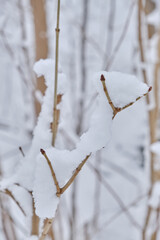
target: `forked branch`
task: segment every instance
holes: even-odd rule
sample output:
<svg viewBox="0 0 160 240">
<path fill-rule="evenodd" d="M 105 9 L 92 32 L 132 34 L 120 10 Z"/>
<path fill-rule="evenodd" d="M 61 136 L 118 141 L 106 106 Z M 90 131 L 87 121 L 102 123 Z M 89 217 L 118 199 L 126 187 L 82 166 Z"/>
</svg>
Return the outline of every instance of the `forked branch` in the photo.
<svg viewBox="0 0 160 240">
<path fill-rule="evenodd" d="M 51 172 L 54 182 L 55 185 L 57 190 L 57 194 L 56 192 L 57 197 L 61 197 L 59 196 L 64 193 L 73 182 L 78 174 L 81 170 L 84 165 L 90 156 L 92 154 L 87 155 L 85 159 L 81 162 L 75 170 L 73 174 L 69 180 L 67 182 L 62 188 L 60 188 L 55 172 L 48 157 L 46 153 L 43 149 L 40 149 L 41 153 L 45 158 L 47 162 Z"/>
<path fill-rule="evenodd" d="M 42 154 L 45 158 L 47 162 L 51 172 L 54 182 L 55 185 L 57 190 L 57 194 L 56 192 L 57 197 L 60 197 L 69 187 L 74 181 L 76 177 L 81 170 L 84 165 L 87 161 L 91 154 L 87 155 L 85 159 L 81 162 L 75 170 L 73 174 L 66 184 L 61 188 L 59 186 L 58 180 L 57 180 L 55 172 L 48 157 L 46 153 L 42 148 L 41 151 Z M 53 219 L 48 219 L 46 224 L 45 225 L 42 233 L 39 239 L 40 240 L 44 240 L 49 231 L 50 228 L 52 224 L 54 219 L 52 218 Z"/>
<path fill-rule="evenodd" d="M 137 101 L 142 98 L 142 97 L 147 95 L 149 91 L 150 92 L 152 89 L 152 87 L 149 87 L 148 92 L 142 96 L 141 96 L 137 98 L 136 98 L 135 102 L 132 102 L 128 104 L 121 108 L 119 108 L 115 107 L 109 95 L 105 81 L 105 78 L 103 74 L 102 74 L 100 79 L 102 83 L 104 92 L 107 98 L 108 102 L 110 105 L 113 111 L 113 115 L 112 119 L 114 119 L 114 118 L 118 112 L 120 112 L 125 109 L 129 107 L 135 103 Z"/>
</svg>

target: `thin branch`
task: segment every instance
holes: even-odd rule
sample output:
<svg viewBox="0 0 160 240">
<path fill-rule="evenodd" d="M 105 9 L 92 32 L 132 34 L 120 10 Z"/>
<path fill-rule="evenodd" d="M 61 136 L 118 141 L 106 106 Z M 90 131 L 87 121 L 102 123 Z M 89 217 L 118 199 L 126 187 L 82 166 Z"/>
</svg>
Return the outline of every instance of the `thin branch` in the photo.
<svg viewBox="0 0 160 240">
<path fill-rule="evenodd" d="M 112 102 L 110 97 L 105 83 L 105 79 L 103 73 L 101 76 L 101 79 L 100 79 L 102 83 L 105 94 L 111 107 L 113 111 L 113 112 L 115 116 L 117 112 L 115 111 L 117 111 L 113 103 L 114 102 Z"/>
<path fill-rule="evenodd" d="M 145 240 L 146 238 L 146 233 L 148 226 L 150 218 L 152 213 L 152 209 L 151 206 L 148 206 L 147 211 L 147 215 L 146 216 L 144 225 L 142 233 L 142 240 Z"/>
<path fill-rule="evenodd" d="M 138 184 L 139 182 L 137 178 L 134 176 L 128 171 L 122 167 L 118 165 L 113 163 L 114 162 L 106 161 L 106 163 L 108 166 L 110 168 L 118 173 L 123 177 L 133 184 L 139 185 Z"/>
<path fill-rule="evenodd" d="M 58 75 L 58 67 L 59 49 L 59 36 L 60 28 L 59 30 L 60 12 L 60 0 L 57 0 L 57 25 L 55 30 L 56 32 L 56 49 L 55 66 L 55 74 L 54 91 L 54 101 L 53 116 L 52 133 L 52 146 L 56 145 L 55 144 L 55 140 L 56 138 L 58 119 L 57 102 L 57 93 Z M 41 236 L 39 239 L 40 240 L 46 239 L 45 238 L 47 234 L 48 234 L 49 230 L 52 225 L 54 219 L 52 218 L 53 219 L 48 219 L 45 225 Z M 61 196 L 59 194 L 59 186 L 58 182 L 56 178 L 56 176 L 48 158 L 46 158 L 47 161 L 51 171 L 53 179 L 57 189 L 57 196 Z"/>
<path fill-rule="evenodd" d="M 56 195 L 59 197 L 60 197 L 60 195 L 64 193 L 73 182 L 78 174 L 81 170 L 84 165 L 90 156 L 92 154 L 87 155 L 85 159 L 81 162 L 75 170 L 72 176 L 62 188 L 59 187 L 59 184 L 54 170 L 48 157 L 46 153 L 42 148 L 40 151 L 41 153 L 45 158 L 47 162 L 49 167 L 54 181 L 57 191 Z"/>
<path fill-rule="evenodd" d="M 111 66 L 115 58 L 116 54 L 119 50 L 128 30 L 132 15 L 135 3 L 135 2 L 134 0 L 131 4 L 130 8 L 129 9 L 128 15 L 125 22 L 121 35 L 114 49 L 112 54 L 107 63 L 105 69 L 106 71 L 109 70 L 109 69 Z"/>
<path fill-rule="evenodd" d="M 54 130 L 54 135 L 56 138 L 57 133 L 59 120 L 60 116 L 60 110 L 58 109 L 55 110 L 56 118 L 55 126 L 56 128 Z M 59 104 L 61 102 L 63 94 L 62 96 L 62 94 L 58 94 L 57 97 L 57 104 Z M 54 128 L 53 122 L 51 122 L 51 126 L 50 126 L 52 134 L 53 134 L 53 126 Z"/>
<path fill-rule="evenodd" d="M 105 66 L 102 68 L 106 67 L 106 57 L 108 61 L 109 56 L 110 57 L 112 49 L 114 37 L 114 25 L 116 13 L 116 0 L 110 0 L 110 9 L 109 14 L 107 18 L 107 33 L 108 31 L 105 47 L 104 61 L 102 62 L 105 62 Z"/>
<path fill-rule="evenodd" d="M 6 209 L 2 209 L 3 213 L 7 214 L 10 221 L 10 223 L 11 221 L 13 225 L 17 228 L 18 228 L 19 231 L 22 231 L 20 232 L 26 235 L 28 234 L 27 228 L 26 230 L 23 225 L 21 223 L 19 219 L 15 219 L 15 215 L 14 218 L 14 219 L 11 217 Z"/>
<path fill-rule="evenodd" d="M 144 51 L 143 44 L 142 33 L 143 35 L 142 30 L 142 14 L 144 9 L 143 6 L 143 0 L 138 0 L 138 39 L 139 43 L 140 57 L 141 61 L 143 64 L 147 62 L 146 61 Z M 145 83 L 148 84 L 148 80 L 146 70 L 144 69 L 142 69 L 142 72 L 144 80 Z M 149 105 L 149 100 L 147 96 L 147 102 Z"/>
<path fill-rule="evenodd" d="M 159 205 L 157 209 L 156 210 L 156 220 L 155 224 L 156 226 L 154 231 L 151 236 L 151 240 L 154 240 L 159 239 L 157 237 L 159 230 L 160 225 L 159 224 L 160 209 L 160 202 Z"/>
<path fill-rule="evenodd" d="M 46 223 L 41 236 L 39 239 L 40 240 L 44 240 L 48 233 L 52 225 L 54 218 L 50 219 L 48 219 L 47 222 L 48 223 Z"/>
<path fill-rule="evenodd" d="M 60 0 L 58 0 L 57 11 L 57 25 L 55 30 L 56 32 L 56 51 L 55 68 L 55 74 L 54 91 L 54 102 L 53 117 L 52 134 L 52 146 L 56 145 L 55 144 L 56 133 L 57 117 L 57 92 L 58 76 L 58 66 L 59 50 L 59 35 L 60 29 L 59 29 L 60 13 Z"/>
<path fill-rule="evenodd" d="M 68 188 L 73 182 L 80 171 L 90 156 L 91 154 L 87 156 L 86 157 L 79 165 L 76 169 L 72 176 L 64 186 L 65 187 L 60 188 L 57 180 L 56 175 L 53 169 L 50 161 L 48 157 L 43 149 L 41 149 L 42 156 L 43 154 L 49 166 L 53 179 L 57 189 L 57 194 L 56 192 L 57 197 L 60 197 Z M 48 219 L 44 227 L 41 237 L 40 236 L 39 240 L 44 240 L 52 224 L 54 219 L 52 218 L 53 219 Z"/>
<path fill-rule="evenodd" d="M 57 180 L 55 172 L 48 157 L 46 153 L 42 148 L 40 151 L 41 153 L 45 158 L 47 162 L 49 167 L 54 181 L 57 191 L 56 195 L 59 197 L 60 195 L 60 189 L 59 184 Z"/>
<path fill-rule="evenodd" d="M 5 30 L 5 23 L 2 30 L 1 28 L 0 31 L 0 35 L 3 41 L 4 46 L 12 60 L 16 59 L 15 58 L 15 54 L 12 47 L 11 47 L 5 34 L 4 28 Z M 19 64 L 15 64 L 15 67 L 18 72 L 20 76 L 23 80 L 23 81 L 27 88 L 31 87 L 29 86 L 26 78 L 25 75 L 24 71 L 20 64 L 18 63 Z M 13 61 L 14 63 L 17 61 Z"/>
<path fill-rule="evenodd" d="M 2 200 L 0 200 L 1 214 L 2 229 L 6 240 L 10 240 L 10 238 L 9 234 L 7 230 L 9 230 L 7 228 L 9 227 L 5 226 L 9 224 L 7 223 L 6 225 L 6 218 L 7 214 L 5 212 L 2 204 Z"/>
<path fill-rule="evenodd" d="M 114 190 L 111 186 L 103 177 L 97 169 L 95 168 L 94 167 L 90 162 L 89 165 L 87 165 L 91 168 L 90 169 L 96 173 L 97 177 L 99 180 L 108 191 L 111 194 L 118 204 L 123 211 L 124 213 L 125 211 L 126 215 L 133 225 L 138 229 L 142 230 L 141 226 L 139 225 L 130 213 L 126 207 L 122 200 L 119 196 Z"/>
<path fill-rule="evenodd" d="M 127 205 L 125 210 L 122 209 L 113 215 L 110 219 L 105 222 L 99 230 L 101 231 L 105 226 L 105 228 L 107 227 L 119 217 L 131 208 L 137 204 L 146 197 L 147 197 L 148 193 L 145 194 L 135 199 L 134 201 Z"/>
<path fill-rule="evenodd" d="M 113 111 L 113 115 L 112 119 L 114 119 L 114 118 L 118 112 L 119 112 L 129 107 L 135 103 L 135 102 L 139 100 L 143 97 L 147 95 L 152 89 L 152 87 L 149 87 L 148 92 L 141 96 L 137 98 L 136 99 L 135 101 L 128 104 L 121 108 L 119 108 L 115 107 L 109 95 L 105 82 L 105 78 L 103 74 L 102 74 L 100 79 L 102 83 L 105 94 L 111 107 Z"/>
<path fill-rule="evenodd" d="M 24 158 L 25 156 L 24 152 L 21 146 L 19 146 L 19 150 L 21 153 Z"/>
<path fill-rule="evenodd" d="M 16 204 L 24 215 L 26 216 L 26 214 L 23 209 L 20 205 L 19 203 L 15 198 L 11 192 L 12 191 L 10 191 L 7 189 L 3 190 L 5 191 L 0 191 L 2 193 L 6 194 L 12 198 L 12 199 Z"/>
<path fill-rule="evenodd" d="M 84 165 L 87 161 L 91 154 L 88 155 L 86 157 L 79 165 L 76 169 L 73 175 L 72 176 L 64 186 L 65 187 L 62 187 L 60 192 L 61 192 L 62 195 L 73 182 L 76 177 L 81 170 Z"/>
</svg>

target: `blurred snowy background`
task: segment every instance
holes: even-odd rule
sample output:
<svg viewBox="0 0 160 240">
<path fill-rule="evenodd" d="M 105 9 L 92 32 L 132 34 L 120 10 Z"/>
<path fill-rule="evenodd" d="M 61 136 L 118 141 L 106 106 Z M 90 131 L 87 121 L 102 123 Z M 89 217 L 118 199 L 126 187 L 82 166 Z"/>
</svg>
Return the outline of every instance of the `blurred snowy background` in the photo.
<svg viewBox="0 0 160 240">
<path fill-rule="evenodd" d="M 54 240 L 156 240 L 160 239 L 159 227 L 160 223 L 160 189 L 159 185 L 160 175 L 160 164 L 158 154 L 150 153 L 150 145 L 159 140 L 159 91 L 160 69 L 160 0 L 98 0 L 61 0 L 59 57 L 60 67 L 67 76 L 69 88 L 68 104 L 69 113 L 65 120 L 65 128 L 60 128 L 57 136 L 56 147 L 63 149 L 73 149 L 80 135 L 87 130 L 94 103 L 95 95 L 92 88 L 92 73 L 102 70 L 123 72 L 135 75 L 139 80 L 152 86 L 153 90 L 149 97 L 142 99 L 116 116 L 113 123 L 112 139 L 107 147 L 92 156 L 82 170 L 73 184 L 61 199 L 53 226 L 47 239 Z M 10 178 L 16 171 L 23 159 L 19 147 L 21 146 L 25 155 L 30 147 L 45 88 L 43 77 L 37 79 L 32 67 L 38 59 L 55 58 L 55 33 L 57 0 L 0 0 L 0 151 L 0 180 Z M 22 240 L 31 235 L 38 235 L 44 223 L 36 217 L 34 212 L 24 216 L 13 200 L 3 191 L 0 195 L 0 240 Z"/>
</svg>

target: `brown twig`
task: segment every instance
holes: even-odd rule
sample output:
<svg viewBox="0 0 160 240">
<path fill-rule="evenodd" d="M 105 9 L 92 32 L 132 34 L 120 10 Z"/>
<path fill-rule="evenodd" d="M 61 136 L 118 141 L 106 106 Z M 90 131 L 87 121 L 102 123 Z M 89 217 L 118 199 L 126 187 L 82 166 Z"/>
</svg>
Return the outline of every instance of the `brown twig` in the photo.
<svg viewBox="0 0 160 240">
<path fill-rule="evenodd" d="M 6 240 L 10 240 L 12 237 L 12 240 L 16 240 L 16 235 L 14 225 L 13 227 L 14 222 L 10 220 L 12 219 L 11 218 L 10 216 L 6 210 L 3 205 L 3 200 L 0 196 L 0 200 L 1 216 L 1 223 L 4 234 Z"/>
<path fill-rule="evenodd" d="M 50 219 L 48 219 L 46 225 L 45 223 L 44 229 L 42 233 L 40 238 L 38 239 L 40 240 L 44 240 L 48 233 L 52 225 L 54 218 Z"/>
<path fill-rule="evenodd" d="M 61 192 L 62 195 L 73 182 L 76 177 L 81 170 L 84 165 L 90 156 L 91 154 L 87 155 L 86 157 L 79 165 L 76 169 L 73 175 L 72 176 L 64 186 L 62 187 L 60 192 Z"/>
<path fill-rule="evenodd" d="M 54 102 L 53 117 L 52 134 L 52 146 L 56 145 L 55 144 L 56 133 L 57 123 L 57 93 L 58 77 L 58 67 L 59 51 L 59 36 L 60 28 L 59 30 L 60 14 L 60 0 L 58 0 L 57 11 L 57 23 L 55 31 L 56 31 L 56 51 L 55 55 L 56 53 L 55 66 L 55 74 L 54 91 Z"/>
<path fill-rule="evenodd" d="M 56 51 L 55 56 L 56 54 L 55 61 L 55 70 L 54 95 L 54 100 L 53 117 L 53 123 L 51 124 L 52 130 L 52 146 L 56 145 L 55 144 L 56 136 L 57 132 L 58 120 L 59 113 L 57 110 L 57 94 L 58 76 L 58 68 L 59 50 L 59 36 L 60 28 L 59 30 L 60 14 L 60 0 L 57 0 L 57 23 L 55 31 L 56 31 Z M 45 238 L 49 231 L 51 226 L 52 226 L 53 218 L 52 219 L 48 219 L 44 227 L 42 234 L 39 240 L 43 240 Z M 59 194 L 59 185 L 54 171 L 52 167 L 48 158 L 46 158 L 47 161 L 51 171 L 53 179 L 57 189 L 57 196 L 61 196 Z"/>
<path fill-rule="evenodd" d="M 60 195 L 64 193 L 73 182 L 78 174 L 81 170 L 84 165 L 90 156 L 92 154 L 87 155 L 85 159 L 81 162 L 75 170 L 73 174 L 69 180 L 67 182 L 62 188 L 60 188 L 55 172 L 48 157 L 46 153 L 43 149 L 40 149 L 41 153 L 45 158 L 47 162 L 49 167 L 54 181 L 57 191 L 56 195 L 59 197 L 60 197 Z"/>
<path fill-rule="evenodd" d="M 54 181 L 57 191 L 56 195 L 59 197 L 60 195 L 60 189 L 59 184 L 57 180 L 56 175 L 50 161 L 46 153 L 42 148 L 40 151 L 41 153 L 45 158 L 47 162 L 49 167 Z"/>
<path fill-rule="evenodd" d="M 60 116 L 60 110 L 58 109 L 54 110 L 57 111 L 55 113 L 57 117 L 56 118 L 56 128 L 54 130 L 55 131 L 54 135 L 55 139 L 57 134 L 58 129 L 58 125 Z M 61 102 L 63 94 L 62 96 L 62 94 L 58 94 L 57 97 L 57 105 Z M 53 133 L 53 126 L 54 128 L 53 123 L 52 121 L 50 126 L 51 128 L 51 132 Z"/>
<path fill-rule="evenodd" d="M 24 215 L 26 216 L 26 214 L 23 209 L 20 205 L 18 201 L 17 201 L 13 195 L 10 190 L 6 189 L 4 191 L 0 191 L 2 193 L 6 194 L 10 197 L 12 198 L 12 199 L 16 204 Z"/>
<path fill-rule="evenodd" d="M 148 92 L 143 95 L 143 96 L 136 98 L 135 102 L 132 102 L 128 104 L 121 108 L 119 108 L 115 107 L 110 97 L 106 86 L 105 79 L 104 75 L 102 74 L 100 79 L 102 83 L 105 94 L 110 105 L 113 111 L 113 115 L 112 119 L 114 119 L 114 118 L 118 112 L 119 112 L 129 107 L 135 103 L 137 101 L 142 98 L 142 97 L 147 95 L 149 91 L 150 92 L 152 89 L 152 87 L 149 87 Z"/>
<path fill-rule="evenodd" d="M 129 107 L 134 104 L 134 103 L 142 98 L 142 97 L 147 96 L 147 95 L 152 89 L 152 87 L 149 87 L 148 92 L 144 94 L 142 95 L 144 96 L 141 96 L 137 98 L 136 98 L 135 102 L 132 102 L 121 108 L 120 107 L 120 111 L 125 109 Z"/>
<path fill-rule="evenodd" d="M 102 83 L 105 94 L 111 107 L 113 111 L 114 115 L 116 115 L 117 111 L 113 103 L 114 102 L 112 102 L 107 89 L 105 82 L 105 78 L 103 74 L 102 74 L 100 79 Z"/>
<path fill-rule="evenodd" d="M 57 191 L 56 193 L 57 197 L 60 197 L 69 187 L 73 182 L 78 174 L 81 170 L 84 165 L 90 156 L 92 154 L 90 154 L 87 156 L 86 157 L 78 166 L 72 176 L 65 185 L 61 188 L 59 186 L 58 179 L 57 181 L 56 175 L 49 159 L 46 153 L 42 148 L 41 150 L 40 150 L 42 154 L 45 158 L 47 162 L 51 172 Z M 52 224 L 54 219 L 52 218 L 53 219 L 48 219 L 44 227 L 41 237 L 40 236 L 39 240 L 44 240 Z"/>
</svg>

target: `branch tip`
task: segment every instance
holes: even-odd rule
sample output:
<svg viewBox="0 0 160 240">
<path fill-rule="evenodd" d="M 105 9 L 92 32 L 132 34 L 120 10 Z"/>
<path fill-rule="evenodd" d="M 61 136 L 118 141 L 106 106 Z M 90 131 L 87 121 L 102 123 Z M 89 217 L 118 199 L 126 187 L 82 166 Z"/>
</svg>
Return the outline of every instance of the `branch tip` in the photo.
<svg viewBox="0 0 160 240">
<path fill-rule="evenodd" d="M 102 74 L 100 79 L 101 81 L 105 81 L 105 78 L 103 74 Z"/>
<path fill-rule="evenodd" d="M 40 149 L 41 154 L 44 155 L 45 155 L 45 151 L 42 149 Z"/>
<path fill-rule="evenodd" d="M 149 93 L 152 89 L 152 86 L 150 86 L 148 90 Z"/>
<path fill-rule="evenodd" d="M 19 146 L 19 150 L 21 153 L 24 158 L 25 156 L 25 155 L 21 146 Z"/>
</svg>

